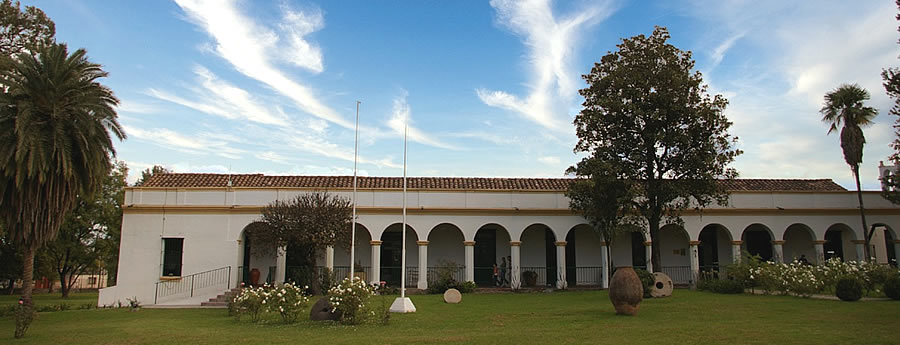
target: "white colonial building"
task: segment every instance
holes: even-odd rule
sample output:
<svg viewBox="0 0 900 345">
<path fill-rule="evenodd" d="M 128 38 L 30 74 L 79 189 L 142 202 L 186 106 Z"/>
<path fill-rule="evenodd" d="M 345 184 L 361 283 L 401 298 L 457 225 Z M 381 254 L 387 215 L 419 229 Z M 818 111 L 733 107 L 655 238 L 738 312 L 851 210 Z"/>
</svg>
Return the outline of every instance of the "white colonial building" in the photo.
<svg viewBox="0 0 900 345">
<path fill-rule="evenodd" d="M 654 244 L 640 231 L 607 243 L 601 240 L 582 217 L 572 213 L 564 193 L 571 179 L 491 178 L 434 178 L 409 178 L 406 286 L 423 289 L 435 278 L 436 270 L 459 267 L 455 275 L 461 280 L 492 286 L 493 264 L 500 266 L 508 257 L 510 285 L 516 288 L 523 285 L 523 272 L 535 272 L 538 286 L 606 286 L 608 267 L 628 265 L 648 266 L 650 246 L 661 246 L 661 271 L 668 273 L 677 284 L 692 284 L 702 270 L 714 270 L 738 260 L 743 250 L 775 261 L 788 261 L 802 257 L 815 264 L 833 256 L 849 260 L 862 259 L 864 243 L 856 195 L 829 180 L 735 180 L 725 185 L 731 192 L 729 205 L 684 212 L 684 225 L 665 225 Z M 285 200 L 310 191 L 325 191 L 349 198 L 352 193 L 352 176 L 285 176 L 202 174 L 167 174 L 154 176 L 142 187 L 126 188 L 117 286 L 102 289 L 98 303 L 105 306 L 136 296 L 143 304 L 195 304 L 247 280 L 250 270 L 259 271 L 261 281 L 284 281 L 291 271 L 289 255 L 253 256 L 244 229 L 259 218 L 261 208 L 275 200 Z M 402 178 L 362 176 L 359 180 L 355 274 L 371 282 L 400 283 Z M 900 228 L 900 208 L 883 199 L 878 192 L 864 192 L 867 220 L 878 228 L 871 248 L 879 262 L 895 262 L 900 247 L 895 230 Z M 349 275 L 350 250 L 338 247 L 322 252 L 318 264 L 344 276 Z"/>
</svg>

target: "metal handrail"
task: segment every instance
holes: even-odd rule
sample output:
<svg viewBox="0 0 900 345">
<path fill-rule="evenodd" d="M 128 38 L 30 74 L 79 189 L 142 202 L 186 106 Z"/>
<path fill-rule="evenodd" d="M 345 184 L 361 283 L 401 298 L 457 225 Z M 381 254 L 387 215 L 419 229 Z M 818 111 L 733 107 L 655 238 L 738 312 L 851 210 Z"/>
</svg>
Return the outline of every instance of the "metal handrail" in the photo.
<svg viewBox="0 0 900 345">
<path fill-rule="evenodd" d="M 205 271 L 181 277 L 171 280 L 162 280 L 155 283 L 155 289 L 154 304 L 157 304 L 160 298 L 189 292 L 189 296 L 193 297 L 195 290 L 197 290 L 224 283 L 226 287 L 230 287 L 231 266 L 225 266 L 220 268 Z"/>
</svg>

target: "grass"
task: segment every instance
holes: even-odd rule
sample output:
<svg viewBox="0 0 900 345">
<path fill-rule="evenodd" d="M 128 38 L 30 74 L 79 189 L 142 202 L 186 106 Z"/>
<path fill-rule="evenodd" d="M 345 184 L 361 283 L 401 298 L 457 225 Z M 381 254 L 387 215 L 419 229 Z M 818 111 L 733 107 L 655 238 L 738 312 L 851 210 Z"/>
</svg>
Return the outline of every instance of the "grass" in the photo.
<svg viewBox="0 0 900 345">
<path fill-rule="evenodd" d="M 48 293 L 37 293 L 33 294 L 33 300 L 36 306 L 51 305 L 57 305 L 62 303 L 69 304 L 73 309 L 90 302 L 96 305 L 98 294 L 95 290 L 94 292 L 71 292 L 69 298 L 62 298 L 60 292 Z M 19 294 L 12 295 L 0 295 L 0 307 L 4 307 L 8 305 L 16 305 L 21 295 Z"/>
<path fill-rule="evenodd" d="M 417 295 L 411 297 L 419 311 L 413 314 L 393 315 L 389 325 L 345 326 L 329 322 L 315 323 L 306 320 L 290 325 L 279 324 L 275 318 L 258 323 L 227 317 L 224 309 L 144 309 L 134 313 L 124 309 L 102 310 L 76 310 L 40 314 L 23 340 L 12 340 L 14 322 L 11 317 L 0 318 L 0 343 L 17 344 L 151 344 L 174 343 L 216 344 L 225 343 L 307 343 L 311 344 L 380 343 L 403 344 L 436 343 L 515 343 L 522 344 L 539 343 L 572 344 L 579 343 L 654 344 L 876 344 L 900 343 L 895 327 L 900 318 L 900 301 L 849 302 L 815 300 L 784 296 L 724 295 L 676 289 L 674 297 L 644 301 L 637 317 L 615 316 L 606 291 L 594 291 L 520 294 L 466 294 L 459 305 L 444 304 L 439 295 Z"/>
</svg>

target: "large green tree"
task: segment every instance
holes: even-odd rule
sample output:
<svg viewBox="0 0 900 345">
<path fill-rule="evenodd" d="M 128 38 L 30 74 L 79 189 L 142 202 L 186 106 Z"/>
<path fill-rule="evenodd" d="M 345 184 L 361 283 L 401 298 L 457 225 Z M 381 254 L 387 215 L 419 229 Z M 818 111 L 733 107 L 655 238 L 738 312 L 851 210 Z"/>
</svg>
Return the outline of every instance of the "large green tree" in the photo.
<svg viewBox="0 0 900 345">
<path fill-rule="evenodd" d="M 289 265 L 305 267 L 304 276 L 294 278 L 305 281 L 297 282 L 309 285 L 317 294 L 318 284 L 314 284 L 317 278 L 314 271 L 316 253 L 329 246 L 333 246 L 337 243 L 344 243 L 349 249 L 352 212 L 350 200 L 342 197 L 324 192 L 304 193 L 287 201 L 275 200 L 262 209 L 261 216 L 257 222 L 251 223 L 247 229 L 252 242 L 251 251 L 256 255 L 271 255 L 278 248 L 287 248 Z"/>
<path fill-rule="evenodd" d="M 98 192 L 90 196 L 78 196 L 74 209 L 68 213 L 55 240 L 48 243 L 44 248 L 46 255 L 59 278 L 62 297 L 67 298 L 78 277 L 88 271 L 97 272 L 105 268 L 109 269 L 107 265 L 110 259 L 117 258 L 118 240 L 120 232 L 122 215 L 121 206 L 123 198 L 127 169 L 122 162 L 111 163 L 111 172 L 104 181 Z M 113 270 L 117 265 L 113 264 Z"/>
<path fill-rule="evenodd" d="M 824 104 L 820 111 L 823 116 L 822 121 L 830 125 L 827 134 L 835 133 L 840 127 L 840 143 L 845 161 L 850 167 L 856 183 L 858 200 L 863 232 L 865 239 L 865 250 L 866 260 L 870 259 L 869 242 L 874 231 L 867 228 L 859 174 L 859 167 L 863 159 L 863 149 L 866 142 L 862 128 L 871 124 L 877 113 L 877 109 L 865 105 L 865 101 L 869 100 L 870 96 L 868 91 L 856 84 L 843 84 L 834 90 L 825 94 L 824 99 Z"/>
<path fill-rule="evenodd" d="M 649 230 L 651 240 L 658 243 L 660 222 L 681 223 L 680 213 L 688 207 L 702 208 L 714 202 L 727 203 L 727 192 L 717 180 L 736 177 L 737 172 L 727 166 L 742 152 L 732 147 L 735 139 L 726 132 L 732 124 L 723 114 L 728 101 L 720 95 L 710 97 L 699 72 L 693 72 L 694 62 L 689 51 L 683 51 L 666 42 L 671 37 L 665 28 L 657 27 L 650 36 L 640 35 L 625 39 L 617 45 L 618 50 L 607 54 L 583 77 L 589 86 L 579 92 L 585 99 L 582 110 L 574 119 L 578 139 L 574 152 L 588 154 L 571 169 L 580 178 L 591 178 L 604 173 L 626 182 L 628 199 L 622 200 L 623 210 L 636 213 Z M 655 244 L 652 248 L 652 263 L 656 271 L 660 269 L 660 246 Z"/>
<path fill-rule="evenodd" d="M 111 90 L 99 82 L 108 75 L 99 65 L 89 61 L 83 48 L 70 53 L 65 44 L 53 44 L 31 54 L 20 54 L 11 67 L 0 72 L 7 90 L 0 94 L 0 215 L 14 242 L 21 246 L 24 254 L 23 281 L 23 306 L 17 316 L 16 338 L 23 337 L 33 317 L 32 291 L 33 267 L 35 252 L 45 243 L 54 239 L 67 213 L 72 209 L 78 195 L 92 195 L 108 175 L 110 158 L 115 154 L 112 136 L 124 140 L 125 134 L 118 122 L 115 107 L 119 102 Z"/>
<path fill-rule="evenodd" d="M 0 52 L 2 56 L 12 58 L 22 53 L 38 51 L 41 47 L 53 44 L 55 33 L 55 23 L 49 19 L 43 11 L 33 6 L 26 6 L 22 12 L 19 1 L 4 0 L 0 4 Z"/>
</svg>

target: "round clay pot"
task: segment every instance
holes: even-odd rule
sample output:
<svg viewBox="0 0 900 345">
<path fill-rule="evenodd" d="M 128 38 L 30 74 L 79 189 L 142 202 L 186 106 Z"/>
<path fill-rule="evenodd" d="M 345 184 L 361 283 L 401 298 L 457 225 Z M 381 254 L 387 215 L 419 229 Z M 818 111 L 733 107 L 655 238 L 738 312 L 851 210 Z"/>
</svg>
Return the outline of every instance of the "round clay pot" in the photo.
<svg viewBox="0 0 900 345">
<path fill-rule="evenodd" d="M 609 297 L 618 315 L 636 315 L 639 305 L 643 298 L 643 284 L 634 270 L 631 266 L 625 266 L 623 267 L 617 267 L 609 285 Z"/>
<path fill-rule="evenodd" d="M 261 273 L 260 272 L 257 268 L 254 268 L 250 270 L 250 284 L 253 286 L 258 286 Z"/>
</svg>

